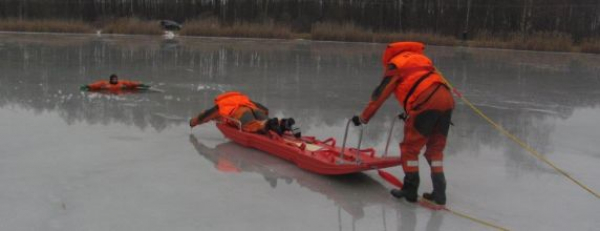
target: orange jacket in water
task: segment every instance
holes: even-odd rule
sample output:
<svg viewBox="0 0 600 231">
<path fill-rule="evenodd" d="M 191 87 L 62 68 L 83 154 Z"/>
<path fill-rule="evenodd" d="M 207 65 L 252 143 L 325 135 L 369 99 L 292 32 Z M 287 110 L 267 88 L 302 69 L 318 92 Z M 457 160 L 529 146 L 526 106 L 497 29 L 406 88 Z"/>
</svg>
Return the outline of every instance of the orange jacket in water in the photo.
<svg viewBox="0 0 600 231">
<path fill-rule="evenodd" d="M 115 84 L 111 84 L 109 81 L 105 80 L 101 80 L 88 85 L 87 86 L 91 91 L 106 90 L 114 90 L 131 89 L 135 89 L 141 85 L 141 83 L 136 81 L 120 80 Z"/>
</svg>

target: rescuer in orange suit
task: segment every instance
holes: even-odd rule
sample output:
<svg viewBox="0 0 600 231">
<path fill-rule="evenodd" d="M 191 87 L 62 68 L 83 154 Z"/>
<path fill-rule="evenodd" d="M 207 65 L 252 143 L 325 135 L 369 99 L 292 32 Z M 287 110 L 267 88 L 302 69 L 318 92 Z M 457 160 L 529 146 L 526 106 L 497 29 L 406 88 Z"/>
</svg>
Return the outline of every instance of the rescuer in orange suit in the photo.
<svg viewBox="0 0 600 231">
<path fill-rule="evenodd" d="M 424 193 L 423 197 L 443 206 L 446 202 L 446 182 L 443 169 L 443 154 L 451 120 L 452 111 L 455 104 L 452 96 L 441 74 L 435 70 L 431 60 L 423 54 L 424 44 L 416 42 L 396 42 L 388 45 L 383 56 L 383 64 L 385 68 L 385 73 L 382 81 L 373 93 L 370 101 L 360 116 L 355 116 L 351 119 L 355 125 L 366 124 L 393 92 L 406 113 L 401 116 L 405 121 L 404 139 L 400 145 L 402 167 L 405 174 L 404 185 L 401 190 L 395 189 L 391 191 L 392 195 L 398 198 L 406 198 L 407 201 L 416 202 L 418 197 L 417 192 L 420 180 L 418 158 L 421 149 L 426 146 L 424 155 L 430 166 L 433 189 L 432 193 Z"/>
<path fill-rule="evenodd" d="M 226 92 L 216 97 L 214 101 L 215 106 L 201 113 L 197 116 L 191 119 L 189 123 L 190 127 L 194 127 L 212 120 L 216 120 L 225 119 L 223 120 L 230 123 L 233 122 L 223 118 L 231 118 L 240 122 L 243 131 L 257 133 L 268 133 L 269 130 L 273 131 L 280 135 L 287 131 L 292 131 L 296 137 L 300 137 L 300 132 L 296 129 L 293 126 L 295 122 L 293 118 L 283 119 L 279 120 L 275 118 L 268 119 L 269 110 L 261 104 L 250 100 L 248 96 L 238 92 Z M 239 126 L 235 122 L 231 125 Z"/>
<path fill-rule="evenodd" d="M 147 89 L 151 86 L 134 81 L 123 80 L 119 80 L 117 74 L 113 74 L 109 76 L 109 81 L 104 80 L 98 81 L 88 85 L 84 85 L 79 88 L 82 90 L 98 91 L 101 90 L 124 90 Z"/>
</svg>

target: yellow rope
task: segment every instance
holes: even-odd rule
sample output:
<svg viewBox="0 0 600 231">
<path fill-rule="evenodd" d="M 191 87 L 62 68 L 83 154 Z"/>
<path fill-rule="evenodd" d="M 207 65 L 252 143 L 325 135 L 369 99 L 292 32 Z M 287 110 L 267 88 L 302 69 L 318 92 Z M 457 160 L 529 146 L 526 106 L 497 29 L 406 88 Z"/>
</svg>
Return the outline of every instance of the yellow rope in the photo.
<svg viewBox="0 0 600 231">
<path fill-rule="evenodd" d="M 467 219 L 483 225 L 497 229 L 497 230 L 508 231 L 508 229 L 498 226 L 488 222 L 482 220 L 474 217 L 472 217 L 466 214 L 452 210 L 448 208 L 443 209 L 453 214 Z"/>
<path fill-rule="evenodd" d="M 438 205 L 431 201 L 424 198 L 419 199 L 419 203 L 425 203 L 428 205 L 421 204 L 421 205 L 429 208 L 435 210 L 444 210 L 449 212 L 455 215 L 472 221 L 498 230 L 507 231 L 508 229 L 502 227 L 483 220 L 470 216 L 464 213 L 452 210 L 446 206 L 442 206 Z"/>
<path fill-rule="evenodd" d="M 574 178 L 569 174 L 554 164 L 531 147 L 527 144 L 509 132 L 500 125 L 487 116 L 467 99 L 459 93 L 456 90 L 450 83 L 447 79 L 444 78 L 442 74 L 438 71 L 441 77 L 446 83 L 454 94 L 456 95 L 475 112 L 489 123 L 495 128 L 503 134 L 518 144 L 526 150 L 531 154 L 543 162 L 547 164 L 558 172 L 566 177 L 573 182 L 593 195 L 597 198 L 600 198 L 599 194 L 584 184 L 580 182 Z"/>
</svg>

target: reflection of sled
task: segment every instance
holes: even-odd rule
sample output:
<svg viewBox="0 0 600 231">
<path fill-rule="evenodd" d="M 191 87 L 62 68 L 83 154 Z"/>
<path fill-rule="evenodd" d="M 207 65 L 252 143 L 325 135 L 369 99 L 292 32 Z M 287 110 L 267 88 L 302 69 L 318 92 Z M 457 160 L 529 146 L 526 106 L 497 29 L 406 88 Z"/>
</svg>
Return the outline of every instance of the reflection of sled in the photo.
<svg viewBox="0 0 600 231">
<path fill-rule="evenodd" d="M 313 174 L 288 164 L 286 161 L 271 155 L 266 155 L 259 150 L 248 149 L 233 142 L 228 142 L 219 144 L 212 148 L 207 147 L 197 139 L 194 135 L 190 135 L 189 139 L 191 143 L 201 156 L 212 162 L 217 170 L 224 173 L 251 173 L 261 175 L 268 183 L 273 188 L 279 187 L 282 183 L 291 184 L 295 183 L 301 187 L 305 188 L 317 193 L 322 194 L 332 201 L 344 211 L 351 215 L 353 221 L 361 218 L 365 216 L 364 208 L 368 206 L 380 205 L 384 206 L 393 205 L 385 187 L 379 182 L 364 174 L 354 174 L 327 176 Z M 353 193 L 359 191 L 361 193 Z"/>
<path fill-rule="evenodd" d="M 360 139 L 358 148 L 345 148 L 346 135 L 344 141 L 342 147 L 337 147 L 335 138 L 329 138 L 325 140 L 319 140 L 314 137 L 304 136 L 300 138 L 296 138 L 290 134 L 285 134 L 282 136 L 272 133 L 267 135 L 245 132 L 230 123 L 217 123 L 217 128 L 228 138 L 244 146 L 258 149 L 292 162 L 301 168 L 316 173 L 327 175 L 338 175 L 396 166 L 401 164 L 399 157 L 379 157 L 375 156 L 375 150 L 371 148 L 367 149 L 360 149 Z"/>
</svg>

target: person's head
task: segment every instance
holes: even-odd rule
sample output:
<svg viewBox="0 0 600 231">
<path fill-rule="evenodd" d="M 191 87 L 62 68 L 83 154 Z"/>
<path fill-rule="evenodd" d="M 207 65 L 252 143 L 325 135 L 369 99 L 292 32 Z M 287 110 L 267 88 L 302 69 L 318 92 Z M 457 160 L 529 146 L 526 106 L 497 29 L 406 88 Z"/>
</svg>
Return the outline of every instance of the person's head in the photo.
<svg viewBox="0 0 600 231">
<path fill-rule="evenodd" d="M 115 74 L 111 74 L 113 75 L 110 75 L 109 79 L 109 83 L 112 84 L 117 84 L 118 82 L 118 76 Z"/>
</svg>

